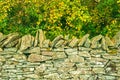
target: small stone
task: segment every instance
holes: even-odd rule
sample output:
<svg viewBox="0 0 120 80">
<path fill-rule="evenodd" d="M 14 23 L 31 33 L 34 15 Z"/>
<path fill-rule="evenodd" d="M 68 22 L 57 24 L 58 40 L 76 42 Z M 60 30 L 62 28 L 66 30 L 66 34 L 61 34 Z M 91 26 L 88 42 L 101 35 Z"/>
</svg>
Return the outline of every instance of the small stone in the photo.
<svg viewBox="0 0 120 80">
<path fill-rule="evenodd" d="M 101 40 L 103 36 L 101 35 L 100 35 L 93 37 L 91 40 L 91 48 L 99 48 L 99 46 L 100 40 Z"/>
<path fill-rule="evenodd" d="M 71 55 L 73 56 L 68 56 L 69 60 L 72 62 L 79 62 L 77 63 L 81 62 L 80 63 L 83 62 L 84 62 L 84 58 L 77 55 Z"/>
<path fill-rule="evenodd" d="M 35 54 L 30 54 L 29 58 L 28 56 L 28 61 L 33 62 L 39 62 L 49 60 L 53 58 L 50 57 L 41 55 Z"/>
<path fill-rule="evenodd" d="M 4 49 L 0 48 L 0 52 L 4 51 L 2 50 Z"/>
<path fill-rule="evenodd" d="M 53 56 L 54 55 L 53 52 L 49 51 L 43 51 L 41 54 L 45 56 Z"/>
<path fill-rule="evenodd" d="M 0 62 L 3 62 L 7 60 L 2 56 L 0 56 Z"/>
<path fill-rule="evenodd" d="M 27 60 L 25 55 L 21 54 L 17 54 L 12 57 L 19 61 L 21 60 L 25 60 L 23 61 Z"/>
<path fill-rule="evenodd" d="M 78 39 L 76 38 L 75 38 L 71 40 L 69 44 L 70 47 L 77 47 L 78 43 Z"/>
<path fill-rule="evenodd" d="M 35 74 L 29 74 L 27 75 L 22 75 L 25 77 L 37 79 L 39 78 L 39 76 Z"/>
<path fill-rule="evenodd" d="M 46 75 L 43 77 L 51 80 L 61 80 L 60 77 L 58 73 L 54 73 Z"/>
<path fill-rule="evenodd" d="M 88 39 L 89 35 L 90 34 L 87 34 L 84 36 L 83 37 L 80 41 L 78 45 L 79 46 L 83 46 L 87 39 Z"/>
<path fill-rule="evenodd" d="M 36 67 L 35 70 L 36 68 L 36 73 L 40 73 L 44 72 L 47 68 L 45 64 L 41 64 L 41 65 Z"/>
<path fill-rule="evenodd" d="M 105 74 L 104 68 L 93 68 L 93 72 L 97 74 Z"/>
<path fill-rule="evenodd" d="M 25 53 L 33 53 L 40 54 L 40 47 L 35 47 L 28 49 L 22 52 Z"/>
</svg>

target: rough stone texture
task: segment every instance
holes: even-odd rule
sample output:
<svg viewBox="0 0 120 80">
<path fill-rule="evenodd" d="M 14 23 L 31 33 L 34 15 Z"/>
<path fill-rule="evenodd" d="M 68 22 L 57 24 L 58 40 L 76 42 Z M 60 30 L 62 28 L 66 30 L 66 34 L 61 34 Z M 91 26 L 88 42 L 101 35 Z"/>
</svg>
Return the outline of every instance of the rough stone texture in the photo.
<svg viewBox="0 0 120 80">
<path fill-rule="evenodd" d="M 93 37 L 91 40 L 91 48 L 99 48 L 100 47 L 99 43 L 100 45 L 100 40 L 101 40 L 103 36 L 101 35 L 100 35 Z"/>
<path fill-rule="evenodd" d="M 113 38 L 113 39 L 115 42 L 115 47 L 116 47 L 120 46 L 120 30 Z"/>
<path fill-rule="evenodd" d="M 79 46 L 83 46 L 87 39 L 88 39 L 89 35 L 90 34 L 87 34 L 84 36 L 83 37 L 80 41 L 78 45 Z"/>
<path fill-rule="evenodd" d="M 34 37 L 30 35 L 26 35 L 22 37 L 21 40 L 20 50 L 22 51 L 32 46 L 33 45 Z"/>
<path fill-rule="evenodd" d="M 88 38 L 90 34 L 85 35 L 79 42 L 79 39 L 75 38 L 71 39 L 64 39 L 62 35 L 57 37 L 51 42 L 50 40 L 46 39 L 44 34 L 42 30 L 38 30 L 36 34 L 35 39 L 34 37 L 30 35 L 26 35 L 22 37 L 19 38 L 18 34 L 14 34 L 4 35 L 0 32 L 0 46 L 1 44 L 0 53 L 0 80 L 120 80 L 120 56 L 119 33 L 116 34 L 116 37 L 114 37 L 115 42 L 112 42 L 109 37 L 105 37 L 101 35 L 95 36 L 94 38 L 90 39 Z M 19 41 L 15 43 L 14 43 L 17 39 Z"/>
</svg>

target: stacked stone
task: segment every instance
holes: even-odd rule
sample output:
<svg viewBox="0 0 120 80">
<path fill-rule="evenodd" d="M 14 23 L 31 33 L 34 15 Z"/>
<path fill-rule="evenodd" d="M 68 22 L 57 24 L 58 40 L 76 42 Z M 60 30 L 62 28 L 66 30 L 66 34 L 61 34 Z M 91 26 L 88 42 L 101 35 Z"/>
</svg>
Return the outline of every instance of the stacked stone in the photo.
<svg viewBox="0 0 120 80">
<path fill-rule="evenodd" d="M 30 35 L 26 35 L 22 37 L 17 33 L 7 34 L 9 35 L 3 35 L 1 32 L 0 35 L 0 80 L 120 80 L 120 32 L 118 32 L 113 38 L 113 42 L 109 37 L 105 37 L 101 35 L 96 36 L 91 39 L 89 39 L 89 34 L 86 34 L 83 38 L 79 39 L 75 38 L 71 39 L 65 39 L 62 35 L 58 36 L 52 41 L 51 41 L 45 37 L 44 33 L 42 30 L 38 30 L 35 37 L 34 37 Z"/>
</svg>

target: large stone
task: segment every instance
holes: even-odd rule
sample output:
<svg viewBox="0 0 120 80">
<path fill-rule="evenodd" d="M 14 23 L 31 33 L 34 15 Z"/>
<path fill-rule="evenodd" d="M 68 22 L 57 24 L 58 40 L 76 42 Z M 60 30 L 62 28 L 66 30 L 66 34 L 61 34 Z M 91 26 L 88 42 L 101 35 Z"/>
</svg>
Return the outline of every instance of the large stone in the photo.
<svg viewBox="0 0 120 80">
<path fill-rule="evenodd" d="M 108 45 L 107 47 L 105 39 L 106 38 L 102 37 L 101 46 L 103 50 L 108 50 Z"/>
<path fill-rule="evenodd" d="M 114 46 L 114 44 L 110 39 L 110 38 L 106 36 L 105 38 L 105 42 L 108 47 L 110 46 Z"/>
<path fill-rule="evenodd" d="M 13 33 L 6 35 L 1 45 L 1 47 L 3 47 L 7 45 L 7 44 L 12 42 L 20 37 L 18 33 Z"/>
<path fill-rule="evenodd" d="M 40 55 L 36 54 L 32 54 L 28 57 L 28 61 L 33 62 L 39 62 L 48 60 L 53 59 L 51 57 Z"/>
<path fill-rule="evenodd" d="M 91 48 L 99 48 L 100 46 L 99 47 L 100 41 L 101 40 L 103 36 L 101 35 L 100 35 L 93 37 L 91 40 Z"/>
<path fill-rule="evenodd" d="M 43 42 L 46 38 L 43 31 L 40 29 L 36 32 L 36 34 L 34 42 L 34 48 L 36 46 L 43 47 Z"/>
<path fill-rule="evenodd" d="M 83 46 L 87 39 L 88 39 L 89 35 L 90 34 L 87 34 L 84 36 L 83 37 L 80 41 L 78 45 L 79 46 Z"/>
<path fill-rule="evenodd" d="M 118 32 L 117 32 L 115 36 L 114 35 L 113 39 L 115 42 L 115 47 L 116 47 L 120 46 L 120 31 Z"/>
<path fill-rule="evenodd" d="M 64 40 L 62 35 L 59 36 L 58 36 L 52 41 L 51 46 L 51 47 L 55 47 L 56 43 L 60 40 Z"/>
<path fill-rule="evenodd" d="M 84 44 L 85 47 L 88 48 L 90 47 L 91 43 L 90 39 L 88 38 Z"/>
<path fill-rule="evenodd" d="M 78 40 L 75 36 L 74 40 L 73 38 L 69 44 L 70 47 L 77 47 L 78 43 Z"/>
<path fill-rule="evenodd" d="M 28 34 L 28 35 L 23 36 L 21 39 L 21 44 L 19 50 L 22 51 L 33 46 L 34 37 Z"/>
</svg>

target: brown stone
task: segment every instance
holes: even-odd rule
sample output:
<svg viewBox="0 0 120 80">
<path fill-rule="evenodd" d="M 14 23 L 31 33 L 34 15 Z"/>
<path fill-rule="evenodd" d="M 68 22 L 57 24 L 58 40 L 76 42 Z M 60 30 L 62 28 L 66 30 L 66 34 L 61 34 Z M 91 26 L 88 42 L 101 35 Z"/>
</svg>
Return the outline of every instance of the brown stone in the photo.
<svg viewBox="0 0 120 80">
<path fill-rule="evenodd" d="M 20 51 L 22 51 L 32 46 L 33 45 L 34 37 L 28 34 L 28 35 L 23 36 L 21 39 Z"/>
<path fill-rule="evenodd" d="M 69 44 L 70 47 L 77 47 L 78 43 L 78 39 L 76 38 L 74 38 L 74 40 L 73 38 Z"/>
<path fill-rule="evenodd" d="M 50 57 L 41 55 L 36 54 L 32 54 L 28 57 L 28 61 L 33 62 L 38 62 L 45 61 L 53 58 Z"/>
<path fill-rule="evenodd" d="M 78 45 L 79 46 L 83 46 L 87 39 L 88 39 L 89 35 L 90 34 L 87 34 L 84 36 L 83 37 L 80 41 Z"/>
</svg>

